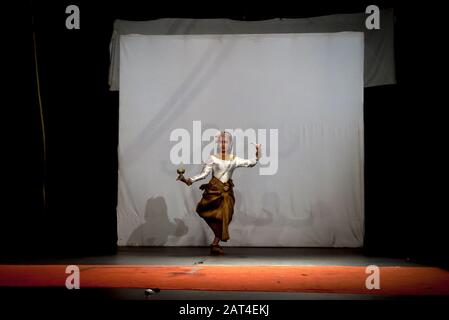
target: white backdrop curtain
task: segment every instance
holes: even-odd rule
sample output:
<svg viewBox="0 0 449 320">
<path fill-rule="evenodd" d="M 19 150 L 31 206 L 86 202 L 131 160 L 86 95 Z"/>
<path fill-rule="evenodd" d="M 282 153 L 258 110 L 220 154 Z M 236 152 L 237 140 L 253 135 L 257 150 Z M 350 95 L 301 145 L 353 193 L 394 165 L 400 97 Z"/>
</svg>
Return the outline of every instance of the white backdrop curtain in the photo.
<svg viewBox="0 0 449 320">
<path fill-rule="evenodd" d="M 211 34 L 249 34 L 282 33 L 324 33 L 348 31 L 364 32 L 364 86 L 367 87 L 392 84 L 396 83 L 394 55 L 394 9 L 380 10 L 380 30 L 367 30 L 364 22 L 369 15 L 364 13 L 344 14 L 339 14 L 309 18 L 291 19 L 274 19 L 259 21 L 238 21 L 227 19 L 160 19 L 148 21 L 135 21 L 115 20 L 114 29 L 110 44 L 111 60 L 109 78 L 110 90 L 119 90 L 120 53 L 120 36 L 131 34 L 156 35 Z"/>
<path fill-rule="evenodd" d="M 207 143 L 195 141 L 194 124 L 201 120 L 201 129 L 231 129 L 278 130 L 277 139 L 269 137 L 263 142 L 263 158 L 255 168 L 238 168 L 234 175 L 236 202 L 234 217 L 230 227 L 230 246 L 299 246 L 322 247 L 359 247 L 363 245 L 364 228 L 363 135 L 364 36 L 361 31 L 336 33 L 217 35 L 127 35 L 120 38 L 120 102 L 118 220 L 118 245 L 200 246 L 209 244 L 214 234 L 195 212 L 195 207 L 201 196 L 198 186 L 209 179 L 198 182 L 190 187 L 175 181 L 178 164 L 171 162 L 170 153 L 176 142 L 170 140 L 171 133 L 178 129 L 185 129 L 190 135 L 189 144 L 204 147 Z M 201 164 L 184 164 L 189 177 L 201 171 Z M 247 145 L 240 157 L 252 157 L 254 149 Z"/>
</svg>

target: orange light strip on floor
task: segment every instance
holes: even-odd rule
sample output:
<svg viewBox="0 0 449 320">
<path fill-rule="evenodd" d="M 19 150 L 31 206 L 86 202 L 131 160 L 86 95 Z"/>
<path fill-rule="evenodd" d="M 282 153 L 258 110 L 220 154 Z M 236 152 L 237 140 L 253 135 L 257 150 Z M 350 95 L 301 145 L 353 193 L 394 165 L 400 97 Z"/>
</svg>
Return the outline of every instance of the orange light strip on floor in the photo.
<svg viewBox="0 0 449 320">
<path fill-rule="evenodd" d="M 380 267 L 380 289 L 366 289 L 365 284 L 368 275 L 364 266 L 252 266 L 246 265 L 232 266 L 214 265 L 206 266 L 126 265 L 79 265 L 80 275 L 80 288 L 159 288 L 163 290 L 261 291 L 284 292 L 327 293 L 358 294 L 413 295 L 449 295 L 449 272 L 442 269 L 430 267 Z M 65 273 L 66 265 L 0 265 L 0 286 L 64 287 L 66 279 L 69 275 Z"/>
</svg>

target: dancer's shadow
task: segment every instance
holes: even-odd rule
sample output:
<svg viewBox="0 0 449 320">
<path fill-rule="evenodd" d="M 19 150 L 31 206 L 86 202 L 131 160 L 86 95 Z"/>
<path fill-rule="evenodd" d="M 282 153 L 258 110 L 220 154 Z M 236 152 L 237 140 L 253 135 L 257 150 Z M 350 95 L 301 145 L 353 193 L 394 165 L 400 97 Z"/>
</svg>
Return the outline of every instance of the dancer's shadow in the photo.
<svg viewBox="0 0 449 320">
<path fill-rule="evenodd" d="M 175 236 L 179 237 L 187 234 L 188 230 L 187 226 L 183 220 L 176 218 L 174 223 L 169 220 L 167 212 L 167 205 L 164 198 L 159 196 L 160 197 L 150 198 L 147 200 L 145 212 L 145 222 L 136 228 L 129 237 L 127 244 L 131 246 L 135 245 L 152 246 L 161 246 L 166 245 L 169 236 Z"/>
<path fill-rule="evenodd" d="M 267 192 L 262 195 L 260 199 L 261 203 L 261 209 L 258 214 L 253 207 L 255 206 L 248 205 L 248 202 L 242 201 L 240 192 L 235 191 L 236 197 L 235 223 L 233 227 L 233 231 L 236 236 L 242 239 L 252 239 L 258 228 L 269 227 L 280 235 L 286 231 L 293 229 L 298 230 L 310 228 L 314 224 L 313 210 L 306 210 L 306 215 L 301 217 L 290 217 L 281 213 L 281 202 L 279 194 L 275 192 Z"/>
<path fill-rule="evenodd" d="M 279 209 L 280 207 L 279 198 L 276 193 L 273 192 L 265 193 L 262 199 L 263 204 L 262 215 L 257 215 L 253 213 L 253 209 L 247 206 L 243 200 L 242 195 L 238 190 L 234 190 L 235 198 L 236 198 L 235 219 L 236 223 L 241 225 L 248 226 L 263 226 L 271 224 L 273 222 L 274 216 L 278 216 Z"/>
<path fill-rule="evenodd" d="M 241 192 L 235 191 L 237 204 L 236 209 L 236 220 L 240 224 L 255 227 L 260 227 L 269 225 L 294 228 L 311 226 L 313 222 L 313 216 L 311 211 L 304 217 L 292 218 L 281 214 L 281 202 L 279 195 L 275 192 L 267 192 L 263 194 L 260 200 L 262 204 L 261 213 L 259 214 L 254 213 L 254 209 L 252 206 L 242 205 L 243 201 L 241 201 Z"/>
</svg>

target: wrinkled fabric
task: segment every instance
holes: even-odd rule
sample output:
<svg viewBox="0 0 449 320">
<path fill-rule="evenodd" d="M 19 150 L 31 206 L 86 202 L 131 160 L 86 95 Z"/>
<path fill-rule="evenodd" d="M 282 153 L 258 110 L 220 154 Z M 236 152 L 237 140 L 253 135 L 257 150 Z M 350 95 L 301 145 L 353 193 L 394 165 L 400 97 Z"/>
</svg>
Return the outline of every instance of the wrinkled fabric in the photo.
<svg viewBox="0 0 449 320">
<path fill-rule="evenodd" d="M 233 216 L 235 200 L 233 189 L 234 185 L 232 179 L 229 179 L 225 184 L 215 177 L 212 177 L 208 184 L 204 184 L 200 186 L 200 189 L 204 191 L 201 199 L 197 205 L 196 211 L 208 224 L 214 232 L 215 236 L 219 238 L 222 241 L 226 241 L 230 239 L 228 228 Z"/>
<path fill-rule="evenodd" d="M 352 32 L 329 34 L 222 35 L 219 39 L 211 36 L 122 36 L 119 140 L 118 149 L 117 240 L 119 246 L 204 246 L 209 240 L 209 228 L 194 210 L 204 192 L 197 187 L 210 180 L 211 176 L 189 187 L 176 179 L 181 165 L 185 170 L 185 178 L 201 173 L 201 165 L 215 150 L 212 138 L 219 130 L 240 131 L 241 140 L 235 139 L 234 153 L 241 158 L 255 158 L 255 148 L 251 143 L 260 143 L 262 152 L 258 163 L 254 168 L 234 170 L 232 178 L 236 185 L 234 191 L 236 199 L 228 246 L 272 247 L 359 247 L 364 244 L 364 140 L 363 101 L 363 33 Z M 239 149 L 237 141 L 243 141 L 244 147 Z"/>
<path fill-rule="evenodd" d="M 288 19 L 273 19 L 258 21 L 239 21 L 227 19 L 196 19 L 174 18 L 159 19 L 148 21 L 137 21 L 115 20 L 114 29 L 110 43 L 110 52 L 111 62 L 109 72 L 109 83 L 111 91 L 118 91 L 120 87 L 120 46 L 121 36 L 131 34 L 154 35 L 178 35 L 201 34 L 217 35 L 228 34 L 258 34 L 315 33 L 323 33 L 353 31 L 364 32 L 365 38 L 364 69 L 364 86 L 369 87 L 396 83 L 394 52 L 394 12 L 392 8 L 380 11 L 380 29 L 368 30 L 365 25 L 365 21 L 368 15 L 364 13 L 338 14 L 316 17 Z"/>
<path fill-rule="evenodd" d="M 212 155 L 204 165 L 201 173 L 190 178 L 194 182 L 206 178 L 212 171 L 212 175 L 224 183 L 231 179 L 234 169 L 241 167 L 254 167 L 257 163 L 257 159 L 245 159 L 235 156 L 231 155 L 230 160 L 223 160 L 216 156 Z"/>
</svg>

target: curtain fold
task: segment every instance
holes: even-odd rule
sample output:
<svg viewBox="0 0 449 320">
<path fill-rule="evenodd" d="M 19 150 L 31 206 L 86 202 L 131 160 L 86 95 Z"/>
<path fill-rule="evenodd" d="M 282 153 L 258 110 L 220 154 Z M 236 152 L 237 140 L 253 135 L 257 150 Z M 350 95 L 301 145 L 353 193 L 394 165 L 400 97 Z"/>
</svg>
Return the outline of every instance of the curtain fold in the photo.
<svg viewBox="0 0 449 320">
<path fill-rule="evenodd" d="M 394 53 L 394 13 L 392 8 L 380 11 L 380 30 L 367 30 L 365 26 L 365 19 L 369 16 L 365 13 L 345 14 L 340 14 L 309 18 L 291 19 L 275 19 L 260 21 L 238 21 L 227 19 L 175 19 L 167 18 L 149 21 L 134 21 L 116 20 L 114 24 L 114 30 L 111 38 L 110 47 L 111 65 L 110 63 L 109 80 L 110 90 L 115 91 L 120 89 L 119 81 L 120 65 L 120 36 L 132 34 L 151 35 L 225 34 L 258 34 L 281 33 L 324 33 L 350 31 L 364 32 L 364 86 L 369 87 L 396 83 Z"/>
</svg>

